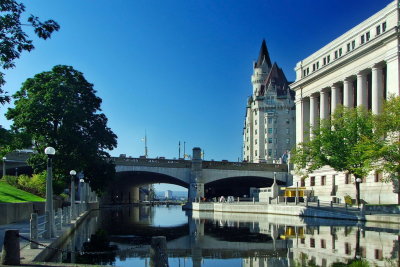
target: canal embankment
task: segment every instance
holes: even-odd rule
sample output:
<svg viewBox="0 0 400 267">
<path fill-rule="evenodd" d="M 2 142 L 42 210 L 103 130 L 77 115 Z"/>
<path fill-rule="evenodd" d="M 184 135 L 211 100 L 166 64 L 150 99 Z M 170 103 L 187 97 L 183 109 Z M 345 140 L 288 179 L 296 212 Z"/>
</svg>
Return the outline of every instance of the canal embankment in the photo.
<svg viewBox="0 0 400 267">
<path fill-rule="evenodd" d="M 344 220 L 364 221 L 369 222 L 398 224 L 400 228 L 400 214 L 388 212 L 383 209 L 376 208 L 372 210 L 363 206 L 359 209 L 349 209 L 344 207 L 332 206 L 322 207 L 314 206 L 310 206 L 304 203 L 299 203 L 295 204 L 289 203 L 271 203 L 271 204 L 256 202 L 235 202 L 231 203 L 199 202 L 191 202 L 193 203 L 188 203 L 183 207 L 186 209 L 197 211 L 232 213 L 242 213 L 267 214 L 307 217 Z"/>
<path fill-rule="evenodd" d="M 20 235 L 19 241 L 20 253 L 20 264 L 22 265 L 37 266 L 41 266 L 43 262 L 49 260 L 57 251 L 68 239 L 73 232 L 78 228 L 90 213 L 92 210 L 96 210 L 100 207 L 96 201 L 92 203 L 88 203 L 88 209 L 75 218 L 71 220 L 68 224 L 64 225 L 59 229 L 55 229 L 55 236 L 51 238 L 46 238 L 42 236 L 37 242 L 39 244 L 38 248 L 31 248 L 28 240 Z M 24 231 L 30 227 L 29 219 L 18 223 L 2 225 L 0 230 L 15 229 L 19 231 L 19 232 Z"/>
</svg>

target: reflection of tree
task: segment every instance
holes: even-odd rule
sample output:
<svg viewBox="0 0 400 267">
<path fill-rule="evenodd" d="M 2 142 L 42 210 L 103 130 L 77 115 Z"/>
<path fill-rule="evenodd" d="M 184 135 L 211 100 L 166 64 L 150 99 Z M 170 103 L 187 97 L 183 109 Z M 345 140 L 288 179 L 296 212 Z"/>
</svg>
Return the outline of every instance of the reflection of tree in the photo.
<svg viewBox="0 0 400 267">
<path fill-rule="evenodd" d="M 115 251 L 119 248 L 115 245 L 110 245 L 110 241 L 107 232 L 99 228 L 94 235 L 91 235 L 90 241 L 83 244 L 82 252 L 104 252 L 106 253 L 92 254 L 87 254 L 77 255 L 77 263 L 91 264 L 112 265 L 115 261 L 116 253 Z"/>
</svg>

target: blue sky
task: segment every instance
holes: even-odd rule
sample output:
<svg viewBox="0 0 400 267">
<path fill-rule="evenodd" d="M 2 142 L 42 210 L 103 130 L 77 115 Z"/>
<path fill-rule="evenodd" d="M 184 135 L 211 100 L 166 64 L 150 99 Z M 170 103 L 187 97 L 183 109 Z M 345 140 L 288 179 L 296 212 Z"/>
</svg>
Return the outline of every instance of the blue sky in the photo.
<svg viewBox="0 0 400 267">
<path fill-rule="evenodd" d="M 271 59 L 283 68 L 288 80 L 295 80 L 294 68 L 295 64 L 392 2 L 387 0 L 335 0 L 304 0 L 300 1 L 284 0 L 255 0 L 251 1 L 233 0 L 78 0 L 37 0 L 25 2 L 28 14 L 32 13 L 42 19 L 52 18 L 60 24 L 61 30 L 46 41 L 33 39 L 36 47 L 31 53 L 24 53 L 16 63 L 17 67 L 6 72 L 6 90 L 12 94 L 20 88 L 22 82 L 40 72 L 50 70 L 54 65 L 61 64 L 70 65 L 83 73 L 88 81 L 92 83 L 103 101 L 102 108 L 109 120 L 109 125 L 118 137 L 118 147 L 110 153 L 115 156 L 121 154 L 136 157 L 144 154 L 144 144 L 141 140 L 147 130 L 149 157 L 163 156 L 167 158 L 178 157 L 178 141 L 186 142 L 186 153 L 197 145 L 205 150 L 205 159 L 236 161 L 241 156 L 242 132 L 246 100 L 251 93 L 250 77 L 252 72 L 252 62 L 257 58 L 262 39 L 266 39 Z M 10 104 L 0 108 L 0 124 L 8 128 L 11 123 L 4 118 L 4 113 Z"/>
</svg>

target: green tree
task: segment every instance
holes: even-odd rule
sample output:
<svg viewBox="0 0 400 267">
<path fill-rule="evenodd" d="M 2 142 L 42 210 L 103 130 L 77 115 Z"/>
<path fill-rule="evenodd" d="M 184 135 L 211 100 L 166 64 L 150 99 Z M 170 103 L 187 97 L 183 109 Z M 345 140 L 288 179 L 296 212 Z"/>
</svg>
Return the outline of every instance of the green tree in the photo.
<svg viewBox="0 0 400 267">
<path fill-rule="evenodd" d="M 7 155 L 8 153 L 18 149 L 26 148 L 31 146 L 31 139 L 29 135 L 23 132 L 17 131 L 14 129 L 8 130 L 0 127 L 0 158 L 1 158 Z"/>
<path fill-rule="evenodd" d="M 336 171 L 349 173 L 355 177 L 355 179 L 364 177 L 368 174 L 372 167 L 372 157 L 366 152 L 366 147 L 378 144 L 373 141 L 375 139 L 373 117 L 371 113 L 362 108 L 347 108 L 339 105 L 336 109 L 331 119 L 321 120 L 320 125 L 311 129 L 312 137 L 310 140 L 301 143 L 293 150 L 291 160 L 295 165 L 295 171 L 304 178 L 309 174 L 318 169 L 324 166 L 330 166 Z M 357 192 L 359 193 L 359 183 L 355 183 Z M 355 198 L 359 201 L 359 194 Z"/>
<path fill-rule="evenodd" d="M 42 23 L 37 16 L 31 15 L 28 18 L 26 23 L 21 22 L 21 16 L 25 11 L 25 6 L 21 3 L 19 3 L 14 0 L 0 0 L 0 62 L 1 68 L 6 69 L 15 68 L 15 60 L 18 59 L 23 51 L 30 51 L 34 49 L 34 46 L 32 41 L 22 28 L 24 26 L 29 26 L 33 27 L 35 34 L 40 38 L 45 39 L 50 38 L 53 32 L 59 30 L 60 26 L 53 20 L 48 20 Z M 0 105 L 10 101 L 10 97 L 2 90 L 2 86 L 5 84 L 4 73 L 0 72 Z"/>
<path fill-rule="evenodd" d="M 102 190 L 108 180 L 113 178 L 115 171 L 114 165 L 109 159 L 109 154 L 105 151 L 114 149 L 117 143 L 116 136 L 107 125 L 107 117 L 101 111 L 100 107 L 102 100 L 97 96 L 92 84 L 86 81 L 82 73 L 69 66 L 57 65 L 50 71 L 38 74 L 24 82 L 21 89 L 14 94 L 15 102 L 15 107 L 9 109 L 6 115 L 7 119 L 13 120 L 13 127 L 18 130 L 27 134 L 32 137 L 34 148 L 38 153 L 33 155 L 28 161 L 36 173 L 44 170 L 46 166 L 46 157 L 43 150 L 48 146 L 53 146 L 57 151 L 53 161 L 55 178 L 66 183 L 70 182 L 68 175 L 71 169 L 84 172 L 85 177 L 90 183 L 93 189 Z"/>
<path fill-rule="evenodd" d="M 400 204 L 399 179 L 400 179 L 400 96 L 395 97 L 393 95 L 384 105 L 382 113 L 376 116 L 376 127 L 378 136 L 384 136 L 385 138 L 380 139 L 382 145 L 379 150 L 373 147 L 368 150 L 371 154 L 380 164 L 376 167 L 385 173 L 387 178 L 386 181 L 391 181 L 394 186 L 394 192 L 398 194 L 398 204 Z"/>
</svg>

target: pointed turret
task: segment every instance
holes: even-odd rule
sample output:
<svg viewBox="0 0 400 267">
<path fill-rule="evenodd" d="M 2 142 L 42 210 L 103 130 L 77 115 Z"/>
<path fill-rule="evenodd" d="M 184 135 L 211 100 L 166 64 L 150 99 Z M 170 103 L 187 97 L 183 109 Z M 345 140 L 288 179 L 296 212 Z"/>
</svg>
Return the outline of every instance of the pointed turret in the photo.
<svg viewBox="0 0 400 267">
<path fill-rule="evenodd" d="M 270 59 L 268 50 L 266 44 L 265 39 L 264 39 L 261 46 L 259 56 L 257 61 L 255 65 L 255 67 L 260 67 L 263 63 L 265 61 L 269 69 L 270 67 L 271 69 L 271 61 Z"/>
</svg>

